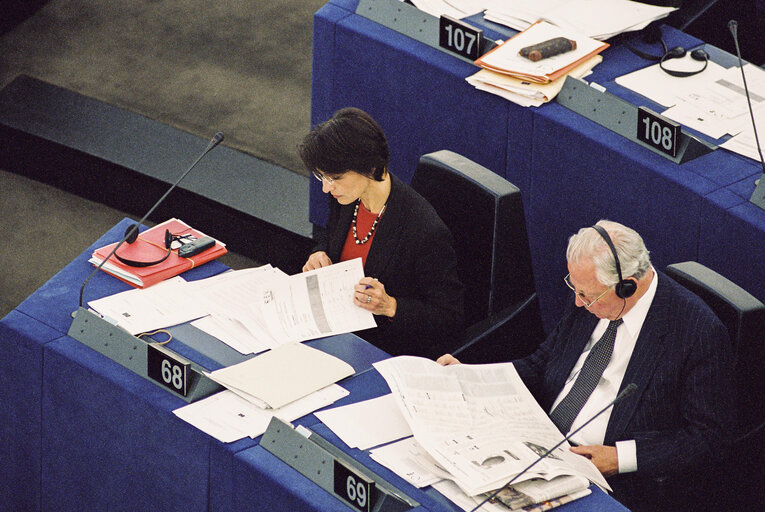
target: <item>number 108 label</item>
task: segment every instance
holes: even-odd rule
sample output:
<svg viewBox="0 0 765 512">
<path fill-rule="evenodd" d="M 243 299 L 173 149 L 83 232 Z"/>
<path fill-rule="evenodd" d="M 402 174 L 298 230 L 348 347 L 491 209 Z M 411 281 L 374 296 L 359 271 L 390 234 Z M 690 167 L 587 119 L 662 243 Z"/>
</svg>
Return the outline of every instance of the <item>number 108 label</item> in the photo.
<svg viewBox="0 0 765 512">
<path fill-rule="evenodd" d="M 644 107 L 638 107 L 637 135 L 637 139 L 664 153 L 676 157 L 680 131 L 680 126 L 676 123 L 672 122 Z"/>
</svg>

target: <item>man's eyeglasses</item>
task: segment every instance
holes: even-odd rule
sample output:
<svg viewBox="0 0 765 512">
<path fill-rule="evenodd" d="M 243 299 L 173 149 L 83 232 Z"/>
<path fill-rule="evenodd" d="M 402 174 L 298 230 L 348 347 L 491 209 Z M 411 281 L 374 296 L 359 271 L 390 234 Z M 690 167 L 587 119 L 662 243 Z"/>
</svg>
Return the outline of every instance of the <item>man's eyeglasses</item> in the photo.
<svg viewBox="0 0 765 512">
<path fill-rule="evenodd" d="M 336 179 L 325 175 L 316 170 L 313 170 L 312 173 L 315 178 L 319 181 L 321 182 L 325 182 L 325 180 L 328 185 L 332 185 Z"/>
<path fill-rule="evenodd" d="M 570 273 L 564 277 L 564 281 L 567 286 L 572 290 L 585 307 L 589 309 L 590 307 L 607 293 L 611 287 L 608 288 L 596 298 L 589 302 L 585 299 L 584 293 L 577 292 L 570 279 Z"/>
</svg>

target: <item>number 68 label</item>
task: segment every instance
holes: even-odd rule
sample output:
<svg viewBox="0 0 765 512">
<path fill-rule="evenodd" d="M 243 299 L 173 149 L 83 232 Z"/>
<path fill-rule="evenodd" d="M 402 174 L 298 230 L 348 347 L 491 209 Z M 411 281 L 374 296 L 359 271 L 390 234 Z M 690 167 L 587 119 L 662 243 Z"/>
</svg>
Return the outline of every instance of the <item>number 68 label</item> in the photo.
<svg viewBox="0 0 765 512">
<path fill-rule="evenodd" d="M 188 364 L 180 361 L 152 345 L 147 345 L 147 376 L 160 384 L 185 397 L 187 395 L 188 369 Z"/>
<path fill-rule="evenodd" d="M 680 126 L 676 123 L 672 122 L 644 107 L 638 107 L 637 135 L 637 139 L 664 153 L 675 157 L 677 154 L 677 149 L 680 131 Z"/>
<path fill-rule="evenodd" d="M 334 460 L 334 490 L 335 494 L 352 505 L 356 509 L 366 512 L 371 511 L 371 500 L 374 487 L 374 482 L 370 481 L 362 476 L 353 472 L 337 460 Z"/>
</svg>

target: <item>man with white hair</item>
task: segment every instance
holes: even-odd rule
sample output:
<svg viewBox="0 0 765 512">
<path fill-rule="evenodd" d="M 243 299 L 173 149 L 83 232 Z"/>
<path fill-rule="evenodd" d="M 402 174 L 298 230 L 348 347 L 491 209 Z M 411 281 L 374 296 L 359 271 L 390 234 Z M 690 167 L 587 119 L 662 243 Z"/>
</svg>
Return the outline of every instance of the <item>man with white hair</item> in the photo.
<svg viewBox="0 0 765 512">
<path fill-rule="evenodd" d="M 702 300 L 652 267 L 645 244 L 637 232 L 616 222 L 601 220 L 594 226 L 583 228 L 570 238 L 567 251 L 568 274 L 563 281 L 575 294 L 555 329 L 532 355 L 513 362 L 521 378 L 564 435 L 576 430 L 610 402 L 631 382 L 637 386 L 635 393 L 615 405 L 572 437 L 572 451 L 590 458 L 613 487 L 615 497 L 634 510 L 675 510 L 700 480 L 691 476 L 719 461 L 734 419 L 731 407 L 732 357 L 727 330 Z M 437 360 L 443 365 L 460 362 L 448 353 Z"/>
</svg>

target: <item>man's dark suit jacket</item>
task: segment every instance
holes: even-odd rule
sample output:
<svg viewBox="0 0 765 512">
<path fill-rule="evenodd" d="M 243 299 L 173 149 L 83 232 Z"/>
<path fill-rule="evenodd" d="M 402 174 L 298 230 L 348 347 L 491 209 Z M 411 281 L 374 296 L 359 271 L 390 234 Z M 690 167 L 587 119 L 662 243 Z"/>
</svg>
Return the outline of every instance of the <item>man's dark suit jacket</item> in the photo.
<svg viewBox="0 0 765 512">
<path fill-rule="evenodd" d="M 429 203 L 410 187 L 391 174 L 391 190 L 384 213 L 377 226 L 365 264 L 365 276 L 377 278 L 385 287 L 386 292 L 397 300 L 397 310 L 394 319 L 376 315 L 377 328 L 356 333 L 392 355 L 417 355 L 434 358 L 454 348 L 450 343 L 456 340 L 463 323 L 463 287 L 457 275 L 457 263 L 451 233 Z M 338 262 L 352 221 L 355 203 L 343 206 L 330 196 L 330 210 L 325 234 L 313 251 L 325 250 L 332 262 Z"/>
<path fill-rule="evenodd" d="M 630 383 L 638 385 L 636 392 L 615 406 L 609 419 L 604 444 L 612 446 L 618 441 L 635 439 L 637 452 L 637 472 L 615 476 L 609 479 L 616 498 L 637 508 L 647 500 L 661 500 L 658 491 L 666 492 L 667 482 L 678 482 L 686 489 L 694 483 L 692 475 L 708 466 L 718 461 L 735 418 L 732 408 L 732 358 L 728 333 L 721 323 L 703 301 L 660 272 L 657 290 L 641 330 L 621 385 L 622 389 Z M 584 308 L 577 308 L 572 301 L 555 329 L 535 353 L 514 363 L 520 376 L 545 410 L 549 411 L 599 320 Z M 666 503 L 656 509 L 667 511 Z"/>
</svg>

